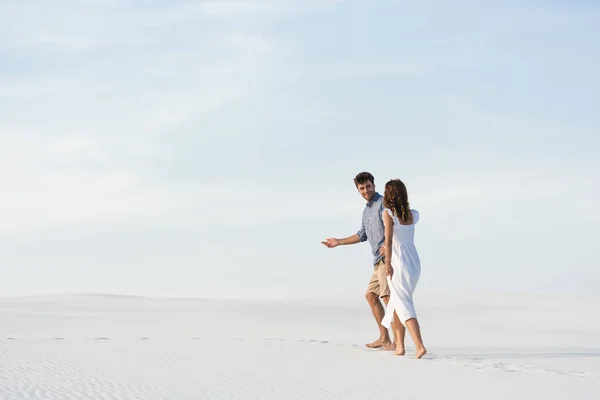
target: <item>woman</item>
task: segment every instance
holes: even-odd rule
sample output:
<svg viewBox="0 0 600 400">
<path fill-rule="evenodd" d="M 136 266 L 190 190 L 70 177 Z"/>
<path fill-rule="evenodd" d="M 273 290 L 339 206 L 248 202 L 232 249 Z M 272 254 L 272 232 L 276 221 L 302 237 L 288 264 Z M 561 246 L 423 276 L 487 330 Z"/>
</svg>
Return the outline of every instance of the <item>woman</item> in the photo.
<svg viewBox="0 0 600 400">
<path fill-rule="evenodd" d="M 405 355 L 404 343 L 405 327 L 409 330 L 416 348 L 416 358 L 421 359 L 427 352 L 422 341 L 419 324 L 417 320 L 413 302 L 413 293 L 420 276 L 421 269 L 419 256 L 414 243 L 414 236 L 415 226 L 419 219 L 419 214 L 417 210 L 410 209 L 406 187 L 400 179 L 393 179 L 386 183 L 383 202 L 384 209 L 383 218 L 385 229 L 385 255 L 386 273 L 390 291 L 390 297 L 382 323 L 387 329 L 391 325 L 395 332 L 396 344 L 395 355 Z"/>
</svg>

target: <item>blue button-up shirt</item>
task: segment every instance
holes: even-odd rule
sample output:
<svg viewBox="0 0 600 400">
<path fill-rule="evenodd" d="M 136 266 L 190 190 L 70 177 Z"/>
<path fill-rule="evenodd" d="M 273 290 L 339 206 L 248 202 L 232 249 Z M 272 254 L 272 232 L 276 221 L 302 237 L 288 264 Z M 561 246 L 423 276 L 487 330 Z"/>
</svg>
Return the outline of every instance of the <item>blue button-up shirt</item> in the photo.
<svg viewBox="0 0 600 400">
<path fill-rule="evenodd" d="M 361 228 L 357 233 L 361 242 L 368 241 L 371 246 L 374 258 L 373 263 L 376 264 L 383 258 L 379 253 L 380 247 L 384 244 L 385 236 L 384 225 L 382 215 L 383 209 L 383 196 L 376 192 L 371 200 L 366 205 L 363 211 Z"/>
</svg>

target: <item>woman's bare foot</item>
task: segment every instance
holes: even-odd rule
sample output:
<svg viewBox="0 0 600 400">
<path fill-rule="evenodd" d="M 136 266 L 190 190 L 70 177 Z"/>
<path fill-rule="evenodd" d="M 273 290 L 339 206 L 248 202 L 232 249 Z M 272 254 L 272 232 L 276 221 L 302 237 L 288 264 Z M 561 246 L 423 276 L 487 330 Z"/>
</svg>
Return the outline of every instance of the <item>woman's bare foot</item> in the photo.
<svg viewBox="0 0 600 400">
<path fill-rule="evenodd" d="M 423 357 L 427 352 L 427 351 L 425 347 L 421 347 L 416 349 L 416 353 L 415 358 L 419 359 Z"/>
<path fill-rule="evenodd" d="M 396 345 L 395 354 L 397 356 L 401 356 L 405 355 L 405 349 L 403 344 L 399 343 Z"/>
</svg>

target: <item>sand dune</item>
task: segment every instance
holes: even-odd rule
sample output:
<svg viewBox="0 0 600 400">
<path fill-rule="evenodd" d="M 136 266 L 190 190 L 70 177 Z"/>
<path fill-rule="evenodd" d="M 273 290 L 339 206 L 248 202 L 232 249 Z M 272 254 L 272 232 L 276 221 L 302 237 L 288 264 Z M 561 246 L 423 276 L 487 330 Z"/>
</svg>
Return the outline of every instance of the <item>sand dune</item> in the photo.
<svg viewBox="0 0 600 400">
<path fill-rule="evenodd" d="M 600 325 L 591 316 L 597 303 L 573 299 L 503 296 L 495 297 L 441 296 L 424 298 L 419 304 L 424 336 L 430 353 L 423 360 L 414 360 L 412 342 L 407 340 L 408 355 L 397 358 L 389 352 L 364 348 L 364 343 L 374 339 L 375 329 L 367 308 L 360 298 L 325 300 L 243 300 L 169 299 L 84 294 L 78 295 L 44 296 L 0 299 L 0 399 L 394 399 L 401 398 L 436 399 L 440 398 L 481 399 L 595 399 L 600 390 Z M 565 309 L 571 310 L 569 324 L 565 318 Z"/>
</svg>

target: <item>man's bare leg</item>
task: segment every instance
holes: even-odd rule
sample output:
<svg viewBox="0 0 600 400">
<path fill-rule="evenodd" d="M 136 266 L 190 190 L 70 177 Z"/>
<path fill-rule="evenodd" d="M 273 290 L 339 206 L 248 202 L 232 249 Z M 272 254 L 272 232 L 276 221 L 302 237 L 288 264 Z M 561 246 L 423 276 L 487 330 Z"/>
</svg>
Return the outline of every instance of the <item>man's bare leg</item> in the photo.
<svg viewBox="0 0 600 400">
<path fill-rule="evenodd" d="M 418 359 L 422 358 L 427 352 L 425 347 L 424 347 L 421 335 L 420 328 L 419 324 L 416 318 L 411 318 L 406 321 L 406 325 L 410 333 L 416 348 L 416 353 L 415 357 Z"/>
<path fill-rule="evenodd" d="M 369 291 L 366 295 L 366 298 L 371 308 L 374 317 L 377 323 L 380 333 L 379 339 L 373 342 L 365 345 L 366 347 L 373 348 L 377 348 L 391 344 L 388 331 L 385 327 L 380 324 L 382 320 L 385 312 L 377 294 Z M 386 299 L 389 299 L 389 297 L 383 299 L 387 303 Z"/>
<path fill-rule="evenodd" d="M 405 333 L 406 329 L 402 324 L 396 312 L 394 312 L 394 333 L 396 346 L 395 349 L 395 355 L 401 356 L 405 354 L 405 348 L 404 344 L 405 340 Z"/>
</svg>

